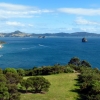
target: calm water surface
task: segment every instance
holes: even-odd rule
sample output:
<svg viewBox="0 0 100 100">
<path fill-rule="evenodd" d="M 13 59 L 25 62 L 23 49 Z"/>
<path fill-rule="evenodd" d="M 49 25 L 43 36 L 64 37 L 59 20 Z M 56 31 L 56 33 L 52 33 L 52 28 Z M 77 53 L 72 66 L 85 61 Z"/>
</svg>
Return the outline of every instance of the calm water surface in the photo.
<svg viewBox="0 0 100 100">
<path fill-rule="evenodd" d="M 87 38 L 88 40 L 88 42 L 84 43 L 81 42 L 81 38 L 47 38 L 43 39 L 39 38 L 0 38 L 0 40 L 2 40 L 6 42 L 6 44 L 4 44 L 2 49 L 0 49 L 0 68 L 12 67 L 17 68 L 32 68 L 35 66 L 44 66 L 53 65 L 59 63 L 62 65 L 63 65 L 67 64 L 69 60 L 73 57 L 77 57 L 81 59 L 82 60 L 86 60 L 93 66 L 91 67 L 96 67 L 100 68 L 100 38 Z"/>
</svg>

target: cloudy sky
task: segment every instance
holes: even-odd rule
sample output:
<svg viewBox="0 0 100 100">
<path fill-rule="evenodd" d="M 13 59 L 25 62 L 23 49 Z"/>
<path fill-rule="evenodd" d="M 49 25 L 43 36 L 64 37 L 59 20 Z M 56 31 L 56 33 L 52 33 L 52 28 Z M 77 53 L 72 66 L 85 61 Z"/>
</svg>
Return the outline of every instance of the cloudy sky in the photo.
<svg viewBox="0 0 100 100">
<path fill-rule="evenodd" d="M 12 32 L 18 30 L 28 33 L 49 33 L 66 32 L 68 33 L 84 31 L 85 32 L 91 32 L 100 34 L 100 0 L 0 0 L 0 32 Z"/>
</svg>

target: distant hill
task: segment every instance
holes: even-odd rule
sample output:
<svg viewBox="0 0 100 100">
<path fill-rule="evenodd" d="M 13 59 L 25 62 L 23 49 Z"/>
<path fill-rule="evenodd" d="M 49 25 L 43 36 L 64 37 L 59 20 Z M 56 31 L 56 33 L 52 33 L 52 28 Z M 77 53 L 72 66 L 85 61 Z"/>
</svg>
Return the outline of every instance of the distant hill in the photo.
<svg viewBox="0 0 100 100">
<path fill-rule="evenodd" d="M 74 32 L 76 33 L 71 33 L 71 36 L 100 36 L 100 34 L 93 33 L 83 32 Z"/>
<path fill-rule="evenodd" d="M 85 32 L 81 32 L 67 33 L 62 32 L 58 33 L 48 33 L 40 34 L 32 33 L 28 34 L 30 33 L 25 33 L 18 30 L 17 31 L 9 33 L 0 33 L 0 37 L 37 37 L 41 36 L 54 37 L 100 37 L 100 34 L 92 33 Z"/>
</svg>

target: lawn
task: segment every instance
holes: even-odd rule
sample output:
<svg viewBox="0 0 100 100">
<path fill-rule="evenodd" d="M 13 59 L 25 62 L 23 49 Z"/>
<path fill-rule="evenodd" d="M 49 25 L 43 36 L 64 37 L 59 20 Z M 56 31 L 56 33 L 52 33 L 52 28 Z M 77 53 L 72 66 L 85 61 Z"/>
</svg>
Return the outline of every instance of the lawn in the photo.
<svg viewBox="0 0 100 100">
<path fill-rule="evenodd" d="M 50 81 L 51 85 L 49 89 L 49 91 L 44 94 L 38 94 L 40 93 L 36 94 L 32 93 L 21 94 L 21 100 L 77 100 L 75 99 L 79 97 L 79 96 L 77 92 L 74 92 L 74 90 L 80 88 L 74 84 L 77 84 L 77 80 L 74 79 L 77 79 L 77 74 L 75 73 L 69 73 L 67 74 L 59 74 L 53 75 L 43 76 Z"/>
</svg>

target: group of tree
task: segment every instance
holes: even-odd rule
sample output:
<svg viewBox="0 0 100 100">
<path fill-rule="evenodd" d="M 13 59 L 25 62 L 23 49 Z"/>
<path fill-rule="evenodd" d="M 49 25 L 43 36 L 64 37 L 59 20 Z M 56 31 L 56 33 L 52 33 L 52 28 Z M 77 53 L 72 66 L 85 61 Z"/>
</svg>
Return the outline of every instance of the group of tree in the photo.
<svg viewBox="0 0 100 100">
<path fill-rule="evenodd" d="M 77 67 L 91 67 L 90 63 L 84 60 L 81 60 L 77 57 L 73 57 L 73 59 L 72 57 L 68 63 L 70 65 L 71 64 Z"/>
<path fill-rule="evenodd" d="M 20 100 L 20 96 L 21 92 L 20 90 L 25 90 L 22 88 L 25 88 L 27 92 L 28 88 L 31 88 L 29 89 L 31 93 L 45 92 L 48 91 L 48 90 L 50 86 L 50 82 L 48 80 L 41 76 L 42 77 L 36 76 L 30 77 L 25 80 L 23 77 L 23 75 L 25 75 L 24 71 L 25 73 L 25 71 L 21 69 L 17 69 L 17 70 L 14 68 L 7 68 L 3 70 L 1 68 L 0 71 L 0 100 Z M 18 85 L 20 84 L 21 89 L 19 89 Z"/>
<path fill-rule="evenodd" d="M 17 85 L 21 80 L 23 78 L 16 73 L 9 72 L 5 72 L 5 75 L 1 69 L 0 71 L 0 100 L 20 100 L 20 92 L 19 94 L 17 87 Z"/>
<path fill-rule="evenodd" d="M 96 68 L 81 68 L 81 74 L 79 75 L 79 79 L 80 91 L 82 100 L 100 100 L 100 70 Z"/>
<path fill-rule="evenodd" d="M 42 76 L 43 75 L 47 75 L 63 73 L 69 73 L 78 72 L 80 73 L 79 77 L 80 93 L 81 95 L 82 93 L 82 98 L 84 98 L 84 100 L 100 100 L 97 98 L 100 98 L 100 79 L 100 73 L 99 69 L 93 69 L 90 64 L 90 63 L 84 60 L 80 60 L 80 59 L 76 57 L 72 57 L 69 62 L 65 65 L 55 64 L 54 66 L 50 66 L 34 67 L 31 69 L 25 69 L 19 68 L 17 69 L 13 68 L 9 68 L 3 69 L 5 70 L 0 69 L 0 100 L 20 100 L 20 92 L 25 91 L 23 92 L 40 93 L 44 92 L 48 91 L 48 90 L 50 86 L 51 85 L 49 81 Z M 23 78 L 23 76 L 29 76 L 27 79 Z M 17 86 L 20 84 L 20 87 Z"/>
<path fill-rule="evenodd" d="M 97 68 L 92 68 L 92 67 L 89 62 L 88 62 L 84 60 L 81 61 L 79 58 L 75 57 L 71 58 L 71 60 L 67 63 L 73 68 L 75 69 L 73 70 L 76 70 L 80 73 L 78 79 L 78 84 L 76 84 L 80 86 L 80 93 L 79 91 L 81 100 L 100 100 L 100 70 Z"/>
<path fill-rule="evenodd" d="M 33 69 L 31 69 L 25 70 L 25 76 L 31 76 L 44 75 L 58 74 L 61 73 L 68 73 L 72 72 L 70 73 L 74 72 L 74 69 L 72 68 L 68 65 L 59 65 L 57 64 L 53 66 L 47 66 L 37 67 L 33 67 Z"/>
</svg>

